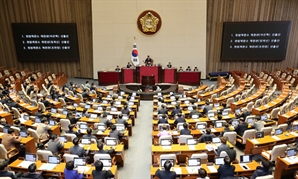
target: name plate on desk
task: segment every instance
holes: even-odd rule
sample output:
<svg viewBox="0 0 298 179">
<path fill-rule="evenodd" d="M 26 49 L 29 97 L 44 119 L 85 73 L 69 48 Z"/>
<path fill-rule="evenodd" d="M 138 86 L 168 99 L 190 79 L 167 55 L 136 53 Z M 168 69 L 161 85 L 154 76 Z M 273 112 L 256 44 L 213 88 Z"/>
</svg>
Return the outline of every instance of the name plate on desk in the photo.
<svg viewBox="0 0 298 179">
<path fill-rule="evenodd" d="M 172 148 L 172 146 L 162 146 L 162 149 L 169 150 L 173 149 Z"/>
<path fill-rule="evenodd" d="M 295 157 L 290 157 L 284 158 L 284 160 L 291 164 L 293 164 L 298 163 L 298 157 L 294 156 Z"/>
<path fill-rule="evenodd" d="M 282 139 L 276 136 L 272 136 L 273 139 L 277 140 L 281 140 Z"/>
</svg>

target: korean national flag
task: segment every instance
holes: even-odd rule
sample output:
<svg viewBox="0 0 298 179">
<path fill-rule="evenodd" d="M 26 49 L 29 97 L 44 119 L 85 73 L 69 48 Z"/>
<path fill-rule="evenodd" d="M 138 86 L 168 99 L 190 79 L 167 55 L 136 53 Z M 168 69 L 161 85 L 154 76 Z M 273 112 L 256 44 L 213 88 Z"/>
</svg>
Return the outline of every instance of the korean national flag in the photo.
<svg viewBox="0 0 298 179">
<path fill-rule="evenodd" d="M 136 43 L 134 41 L 133 50 L 132 48 L 132 53 L 131 60 L 134 65 L 135 66 L 139 65 L 140 62 L 139 61 L 138 52 Z"/>
</svg>

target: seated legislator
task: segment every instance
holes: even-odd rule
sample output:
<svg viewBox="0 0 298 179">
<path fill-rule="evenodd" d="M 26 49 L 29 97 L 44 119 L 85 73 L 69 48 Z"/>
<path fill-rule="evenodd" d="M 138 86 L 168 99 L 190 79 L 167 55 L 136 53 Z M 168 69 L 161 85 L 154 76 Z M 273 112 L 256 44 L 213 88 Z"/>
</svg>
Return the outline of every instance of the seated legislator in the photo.
<svg viewBox="0 0 298 179">
<path fill-rule="evenodd" d="M 78 137 L 75 137 L 73 140 L 73 142 L 74 146 L 70 148 L 70 154 L 74 154 L 79 156 L 80 157 L 87 157 L 88 155 L 89 150 L 85 151 L 83 147 L 79 146 L 80 140 Z"/>
<path fill-rule="evenodd" d="M 225 125 L 224 123 L 224 129 L 220 134 L 220 136 L 223 136 L 225 132 L 230 132 L 233 130 L 230 130 L 229 125 L 227 122 Z M 220 120 L 219 118 L 218 120 Z"/>
<path fill-rule="evenodd" d="M 263 158 L 261 158 L 260 166 L 257 166 L 257 167 L 253 174 L 250 178 L 251 179 L 256 179 L 258 177 L 262 176 L 271 175 L 272 173 L 272 163 L 269 161 Z"/>
<path fill-rule="evenodd" d="M 122 110 L 121 111 L 122 114 L 129 115 L 130 114 L 130 110 L 129 110 L 127 105 L 124 105 Z"/>
<path fill-rule="evenodd" d="M 195 71 L 199 71 L 197 67 L 196 67 L 192 70 Z"/>
<path fill-rule="evenodd" d="M 8 125 L 6 119 L 5 118 L 1 118 L 0 120 L 0 124 L 6 128 L 6 127 L 9 128 L 10 128 L 10 127 L 9 123 Z"/>
<path fill-rule="evenodd" d="M 126 67 L 127 68 L 131 68 L 132 66 L 130 62 L 129 61 Z"/>
<path fill-rule="evenodd" d="M 252 123 L 252 127 L 254 127 L 257 132 L 261 131 L 262 128 L 264 128 L 264 123 L 261 119 L 260 116 L 256 116 L 254 122 Z"/>
<path fill-rule="evenodd" d="M 44 105 L 46 108 L 50 107 L 52 105 L 46 98 L 46 96 L 43 96 L 41 100 L 40 100 Z"/>
<path fill-rule="evenodd" d="M 146 66 L 152 66 L 153 65 L 153 61 L 150 57 L 149 55 L 148 55 L 144 62 Z"/>
<path fill-rule="evenodd" d="M 103 164 L 100 160 L 96 160 L 98 161 L 95 161 L 94 166 L 95 166 L 95 170 L 92 171 L 92 173 L 93 179 L 106 179 L 113 178 L 114 176 L 114 174 L 109 170 L 103 170 Z"/>
<path fill-rule="evenodd" d="M 211 133 L 211 129 L 209 128 L 207 128 L 206 131 L 207 132 L 203 134 L 198 140 L 200 142 L 211 142 L 213 137 L 217 137 L 215 135 Z"/>
<path fill-rule="evenodd" d="M 245 119 L 247 119 L 245 118 L 251 114 L 246 108 L 242 108 L 241 113 L 237 113 L 236 116 L 240 118 L 241 117 L 243 117 Z"/>
<path fill-rule="evenodd" d="M 68 126 L 69 130 L 65 132 L 69 134 L 75 134 L 78 138 L 78 133 L 72 129 L 76 128 L 75 127 L 75 124 L 69 124 Z"/>
<path fill-rule="evenodd" d="M 168 159 L 164 164 L 164 171 L 162 171 L 158 169 L 155 174 L 159 179 L 176 179 L 176 173 L 173 171 L 171 171 L 172 164 Z"/>
<path fill-rule="evenodd" d="M 197 110 L 197 106 L 195 105 L 193 105 L 193 110 L 189 113 L 191 114 L 189 114 L 191 118 L 193 115 L 197 115 L 199 117 L 203 117 L 202 113 L 199 112 L 199 110 Z"/>
<path fill-rule="evenodd" d="M 212 110 L 212 106 L 210 104 L 209 100 L 207 100 L 206 99 L 205 104 L 203 111 L 203 114 L 207 115 L 207 114 L 209 110 Z"/>
<path fill-rule="evenodd" d="M 198 178 L 196 179 L 211 179 L 207 176 L 207 172 L 204 168 L 200 168 L 198 171 Z"/>
<path fill-rule="evenodd" d="M 114 149 L 112 148 L 109 150 L 105 150 L 103 149 L 104 145 L 104 143 L 102 142 L 98 142 L 97 146 L 98 150 L 96 153 L 97 154 L 110 154 L 114 152 Z"/>
<path fill-rule="evenodd" d="M 191 135 L 191 131 L 188 129 L 188 125 L 185 121 L 183 124 L 183 129 L 180 130 L 180 135 Z"/>
<path fill-rule="evenodd" d="M 117 129 L 115 125 L 112 125 L 111 128 L 111 132 L 110 130 L 109 136 L 117 139 L 118 143 L 119 143 L 121 135 L 122 135 Z"/>
<path fill-rule="evenodd" d="M 220 179 L 225 179 L 229 177 L 234 177 L 235 166 L 233 165 L 231 165 L 231 161 L 229 157 L 230 156 L 225 156 L 224 159 L 224 164 L 219 166 L 218 171 L 218 172 L 220 175 Z"/>
<path fill-rule="evenodd" d="M 44 118 L 40 121 L 42 122 L 38 124 L 36 131 L 40 138 L 40 139 L 44 140 L 42 139 L 46 139 L 49 138 L 49 134 L 48 132 L 51 128 L 51 127 L 48 123 L 48 122 L 47 118 Z"/>
<path fill-rule="evenodd" d="M 178 113 L 177 117 L 174 122 L 175 125 L 179 124 L 177 123 L 182 123 L 186 122 L 183 116 L 182 117 L 182 113 Z"/>
<path fill-rule="evenodd" d="M 217 152 L 217 156 L 220 156 L 220 154 L 223 150 L 224 151 L 228 153 L 228 149 L 229 151 L 230 147 L 227 143 L 228 139 L 227 137 L 222 137 L 220 138 L 221 142 L 221 145 L 218 146 Z"/>
<path fill-rule="evenodd" d="M 86 134 L 81 137 L 85 138 L 89 138 L 94 139 L 97 141 L 97 137 L 93 135 L 92 134 L 92 129 L 90 128 L 87 129 L 87 134 Z"/>
<path fill-rule="evenodd" d="M 178 114 L 181 113 L 182 113 L 182 111 L 180 107 L 181 106 L 177 104 L 173 110 L 172 109 L 172 114 L 173 116 Z"/>
<path fill-rule="evenodd" d="M 51 151 L 53 155 L 58 155 L 59 152 L 62 148 L 63 150 L 64 144 L 64 143 L 59 141 L 59 139 L 57 135 L 58 134 L 52 134 L 50 140 L 49 139 L 47 150 Z"/>
<path fill-rule="evenodd" d="M 183 72 L 184 71 L 182 67 L 181 66 L 178 70 L 178 72 Z"/>
<path fill-rule="evenodd" d="M 107 114 L 103 114 L 100 120 L 100 123 L 104 123 L 106 126 L 110 126 L 112 124 L 108 118 L 107 120 Z"/>
<path fill-rule="evenodd" d="M 28 173 L 23 174 L 19 179 L 43 179 L 42 174 L 41 176 L 41 172 L 36 172 L 36 165 L 37 164 L 33 163 L 29 165 L 28 169 Z"/>
<path fill-rule="evenodd" d="M 126 128 L 128 125 L 128 124 L 126 120 L 124 118 L 123 120 L 123 115 L 121 114 L 120 113 L 117 120 L 116 118 L 116 124 L 124 124 Z"/>
<path fill-rule="evenodd" d="M 167 126 L 165 125 L 162 126 L 162 131 L 160 131 L 157 135 L 158 137 L 163 136 L 171 136 L 172 135 L 168 130 Z"/>
<path fill-rule="evenodd" d="M 233 127 L 235 128 L 235 130 L 239 136 L 243 136 L 243 135 L 246 129 L 247 131 L 248 127 L 248 123 L 246 123 L 244 118 L 240 118 L 240 122 L 237 126 Z"/>
<path fill-rule="evenodd" d="M 168 114 L 168 110 L 166 109 L 166 105 L 161 105 L 161 109 L 158 110 L 158 114 Z"/>
<path fill-rule="evenodd" d="M 9 163 L 7 162 L 9 161 L 2 161 L 4 162 L 0 163 L 0 178 L 3 177 L 10 177 L 12 179 L 16 179 L 17 177 L 12 173 L 7 171 L 7 167 Z"/>
<path fill-rule="evenodd" d="M 74 161 L 68 161 L 66 164 L 64 171 L 64 175 L 65 179 L 83 179 L 83 170 L 81 174 L 78 173 L 78 170 L 74 170 Z"/>
<path fill-rule="evenodd" d="M 19 144 L 21 143 L 20 140 L 21 142 L 21 137 L 17 136 L 15 136 L 14 130 L 11 128 L 9 128 L 8 131 L 8 133 L 3 135 L 2 139 L 1 144 L 3 144 L 6 150 L 8 151 L 14 148 L 19 148 Z"/>
<path fill-rule="evenodd" d="M 190 66 L 188 66 L 185 71 L 191 71 L 191 70 Z"/>
<path fill-rule="evenodd" d="M 121 70 L 118 65 L 117 65 L 115 69 L 116 72 L 119 72 Z"/>
<path fill-rule="evenodd" d="M 162 114 L 161 118 L 158 119 L 158 124 L 167 124 L 168 122 L 166 118 L 167 117 L 166 114 Z"/>
<path fill-rule="evenodd" d="M 22 131 L 26 132 L 27 130 L 28 129 L 24 126 L 21 126 L 21 123 L 19 119 L 16 119 L 14 122 L 14 127 L 16 127 L 20 129 L 20 131 Z"/>
<path fill-rule="evenodd" d="M 172 66 L 171 62 L 168 62 L 167 67 L 168 68 L 172 68 Z"/>
</svg>

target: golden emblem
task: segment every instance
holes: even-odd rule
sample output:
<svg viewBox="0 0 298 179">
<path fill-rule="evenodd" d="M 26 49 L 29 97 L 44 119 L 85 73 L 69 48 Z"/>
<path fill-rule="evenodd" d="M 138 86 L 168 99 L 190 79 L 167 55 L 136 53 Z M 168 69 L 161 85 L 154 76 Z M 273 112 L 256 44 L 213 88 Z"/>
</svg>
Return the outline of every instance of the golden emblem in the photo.
<svg viewBox="0 0 298 179">
<path fill-rule="evenodd" d="M 158 18 L 155 16 L 150 12 L 149 11 L 146 15 L 141 18 L 140 19 L 140 24 L 141 22 L 143 32 L 156 32 L 157 26 L 159 22 L 159 18 Z"/>
</svg>

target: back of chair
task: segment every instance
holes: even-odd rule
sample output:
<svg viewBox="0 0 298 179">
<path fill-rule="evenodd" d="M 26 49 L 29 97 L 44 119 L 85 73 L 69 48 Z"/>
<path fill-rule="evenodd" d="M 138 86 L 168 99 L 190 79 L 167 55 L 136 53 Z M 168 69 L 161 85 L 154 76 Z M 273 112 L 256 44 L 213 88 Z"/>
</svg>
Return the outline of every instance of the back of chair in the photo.
<svg viewBox="0 0 298 179">
<path fill-rule="evenodd" d="M 288 124 L 284 123 L 286 124 L 281 124 L 277 126 L 277 128 L 281 128 L 283 131 L 286 131 L 288 127 Z"/>
<path fill-rule="evenodd" d="M 161 140 L 165 140 L 166 139 L 172 140 L 172 136 L 160 136 L 159 139 L 159 144 L 161 144 Z"/>
<path fill-rule="evenodd" d="M 255 136 L 256 130 L 254 129 L 248 129 L 250 130 L 246 130 L 243 135 L 242 140 L 242 144 L 246 144 L 246 140 L 249 138 L 254 138 Z"/>
<path fill-rule="evenodd" d="M 270 127 L 265 127 L 261 129 L 261 132 L 264 132 L 265 137 L 267 135 L 271 135 L 272 129 L 272 127 L 268 126 Z"/>
<path fill-rule="evenodd" d="M 2 143 L 1 145 L 0 143 L 0 159 L 8 159 L 7 155 L 7 151 Z"/>
<path fill-rule="evenodd" d="M 63 155 L 65 162 L 72 161 L 75 159 L 73 158 L 80 157 L 78 155 L 70 154 L 65 154 Z"/>
<path fill-rule="evenodd" d="M 181 144 L 182 143 L 186 143 L 187 139 L 191 139 L 194 137 L 191 135 L 180 135 L 179 138 L 179 143 Z"/>
<path fill-rule="evenodd" d="M 229 142 L 234 145 L 236 144 L 236 140 L 237 134 L 236 132 L 225 132 L 223 136 L 227 137 Z"/>
<path fill-rule="evenodd" d="M 95 154 L 93 158 L 94 158 L 94 162 L 95 161 L 102 159 L 111 159 L 111 156 L 108 154 Z"/>
<path fill-rule="evenodd" d="M 265 175 L 267 176 L 261 176 L 255 178 L 257 179 L 274 179 L 274 176 L 272 175 Z"/>
<path fill-rule="evenodd" d="M 49 156 L 53 156 L 52 152 L 47 150 L 37 150 L 37 153 L 38 159 L 43 161 L 48 162 L 48 158 Z"/>
<path fill-rule="evenodd" d="M 206 164 L 208 161 L 208 154 L 206 153 L 200 153 L 198 154 L 192 154 L 191 158 L 200 158 L 201 159 L 201 163 L 204 164 Z"/>
<path fill-rule="evenodd" d="M 20 128 L 13 126 L 9 127 L 13 129 L 15 134 L 18 136 L 20 135 Z"/>
<path fill-rule="evenodd" d="M 270 161 L 276 161 L 276 160 L 278 156 L 283 157 L 285 156 L 285 151 L 287 150 L 287 146 L 286 144 L 282 144 L 280 145 L 275 145 L 272 150 L 271 152 L 271 156 Z"/>
<path fill-rule="evenodd" d="M 39 137 L 36 131 L 36 130 L 29 128 L 28 127 L 28 132 L 30 136 L 34 138 L 35 142 L 35 143 L 39 143 Z"/>
<path fill-rule="evenodd" d="M 60 119 L 60 121 L 61 127 L 63 131 L 68 131 L 69 130 L 68 126 L 70 125 L 68 124 L 71 124 L 69 119 Z"/>
<path fill-rule="evenodd" d="M 75 134 L 67 133 L 64 135 L 67 137 L 67 141 L 69 142 L 73 142 L 71 141 L 77 136 Z"/>
</svg>

